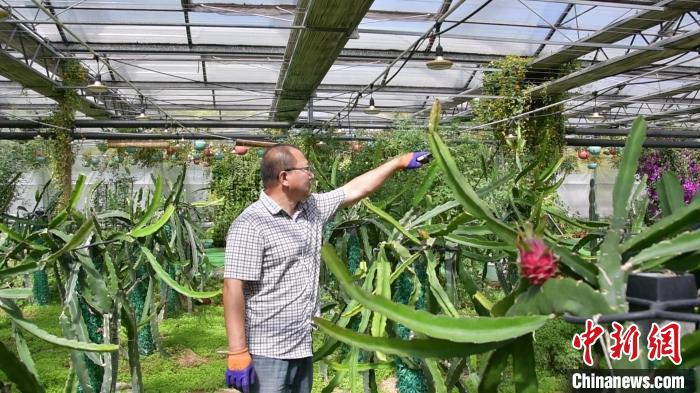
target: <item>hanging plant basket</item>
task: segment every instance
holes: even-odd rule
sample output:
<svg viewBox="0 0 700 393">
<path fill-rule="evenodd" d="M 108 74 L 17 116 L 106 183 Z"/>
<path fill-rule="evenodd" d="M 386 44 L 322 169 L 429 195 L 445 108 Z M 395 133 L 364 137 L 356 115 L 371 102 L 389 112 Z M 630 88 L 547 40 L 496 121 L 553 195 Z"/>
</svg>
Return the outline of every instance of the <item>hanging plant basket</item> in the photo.
<svg viewBox="0 0 700 393">
<path fill-rule="evenodd" d="M 589 146 L 587 150 L 590 153 L 593 155 L 599 155 L 601 152 L 602 148 L 599 146 Z"/>
<path fill-rule="evenodd" d="M 233 150 L 233 153 L 239 155 L 243 155 L 247 153 L 249 149 L 248 147 L 244 146 L 235 146 Z"/>
</svg>

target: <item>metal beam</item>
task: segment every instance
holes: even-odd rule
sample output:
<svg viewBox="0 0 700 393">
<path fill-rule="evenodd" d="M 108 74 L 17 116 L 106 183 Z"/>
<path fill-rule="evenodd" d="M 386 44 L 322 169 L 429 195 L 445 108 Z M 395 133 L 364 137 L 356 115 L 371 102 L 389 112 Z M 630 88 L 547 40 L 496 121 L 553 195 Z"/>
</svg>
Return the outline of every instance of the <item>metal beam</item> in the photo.
<svg viewBox="0 0 700 393">
<path fill-rule="evenodd" d="M 48 98 L 55 100 L 60 98 L 61 85 L 57 82 L 42 74 L 33 68 L 3 50 L 0 50 L 0 74 L 4 77 L 15 81 L 24 87 L 32 90 Z M 77 102 L 76 110 L 88 116 L 96 118 L 108 118 L 112 115 L 102 107 L 80 95 Z"/>
<path fill-rule="evenodd" d="M 700 106 L 696 106 L 698 107 L 693 107 L 660 112 L 649 114 L 644 114 L 643 117 L 648 121 L 658 120 L 662 119 L 671 118 L 679 116 L 695 114 L 696 113 L 700 113 Z M 605 124 L 614 125 L 618 125 L 627 124 L 633 122 L 636 118 L 636 116 L 632 116 L 610 121 L 606 121 Z M 679 121 L 683 121 L 680 118 Z"/>
<path fill-rule="evenodd" d="M 10 48 L 23 56 L 26 64 L 30 67 L 34 62 L 44 68 L 46 81 L 42 84 L 44 92 L 49 83 L 55 88 L 63 87 L 58 81 L 62 72 L 63 63 L 69 58 L 23 24 L 14 23 L 10 19 L 0 22 L 0 42 L 4 43 L 8 53 Z M 122 111 L 130 105 L 112 92 L 108 92 L 94 97 L 97 103 L 84 96 L 80 96 L 77 110 L 92 118 L 108 118 L 113 116 L 112 109 Z M 47 97 L 55 99 L 55 93 L 47 95 L 29 86 L 24 86 L 34 90 Z M 111 107 L 102 106 L 103 100 L 111 102 Z M 22 81 L 14 79 L 19 83 Z"/>
<path fill-rule="evenodd" d="M 604 136 L 629 136 L 630 128 L 585 128 L 577 127 L 575 128 L 569 128 L 565 131 L 567 135 L 581 135 Z M 646 133 L 647 137 L 683 138 L 700 138 L 700 130 L 696 129 L 678 129 L 656 128 L 649 128 Z"/>
<path fill-rule="evenodd" d="M 536 94 L 555 94 L 565 92 L 571 89 L 611 76 L 615 75 L 671 57 L 675 55 L 694 50 L 700 45 L 700 29 L 655 43 L 649 47 L 663 48 L 661 51 L 638 51 L 604 61 L 579 71 L 540 85 L 529 91 Z"/>
<path fill-rule="evenodd" d="M 122 133 L 100 132 L 88 132 L 76 131 L 73 135 L 75 139 L 88 140 L 196 140 L 200 139 L 207 140 L 221 140 L 225 141 L 239 139 L 274 142 L 279 139 L 283 139 L 285 137 L 275 137 L 267 135 L 251 134 L 244 134 L 233 132 L 207 133 Z M 0 132 L 0 140 L 30 140 L 39 136 L 49 139 L 53 137 L 53 133 L 33 131 L 23 131 L 21 132 Z M 371 141 L 375 138 L 348 136 L 333 136 L 325 139 L 345 141 Z"/>
<path fill-rule="evenodd" d="M 285 47 L 279 46 L 251 46 L 241 45 L 193 44 L 191 48 L 186 44 L 161 44 L 105 43 L 89 43 L 96 52 L 108 54 L 163 54 L 174 55 L 178 54 L 206 56 L 208 61 L 227 61 L 251 59 L 263 59 L 267 61 L 271 59 L 281 60 L 285 52 Z M 398 50 L 359 49 L 344 48 L 336 60 L 347 62 L 373 60 L 382 60 L 391 61 L 397 58 L 402 51 Z M 498 55 L 452 52 L 445 51 L 445 57 L 457 63 L 465 63 L 483 65 L 505 57 Z M 661 77 L 676 77 L 682 75 L 700 73 L 700 67 L 686 66 L 667 67 L 657 75 Z M 82 45 L 69 43 L 70 44 L 54 43 L 53 46 L 64 53 L 72 53 L 78 55 L 90 54 Z M 426 53 L 422 51 L 418 51 L 412 55 L 412 61 L 420 62 L 434 59 L 434 53 Z M 149 61 L 200 61 L 200 59 L 189 58 L 157 59 L 149 59 Z M 582 67 L 586 67 L 596 63 L 589 60 L 580 60 Z M 628 75 L 636 75 L 641 73 L 633 69 Z"/>
<path fill-rule="evenodd" d="M 236 120 L 232 121 L 206 120 L 183 120 L 175 122 L 171 120 L 104 120 L 76 119 L 75 124 L 75 128 L 166 128 L 187 127 L 212 128 L 280 128 L 285 129 L 291 127 L 292 123 L 288 122 L 272 121 L 250 121 Z M 42 125 L 30 120 L 0 120 L 0 128 L 8 128 L 31 129 L 42 128 Z"/>
<path fill-rule="evenodd" d="M 191 104 L 169 104 L 159 100 L 159 104 L 162 109 L 169 111 L 212 111 L 214 110 L 222 112 L 217 116 L 227 117 L 228 112 L 252 112 L 267 113 L 269 110 L 269 105 L 237 105 L 233 104 L 217 103 L 215 108 L 211 106 L 203 106 L 195 103 Z M 45 104 L 12 104 L 0 103 L 0 110 L 29 111 L 47 111 L 55 108 L 55 105 Z M 409 114 L 421 106 L 417 104 L 412 106 L 386 107 L 381 108 L 382 113 L 392 113 Z M 313 110 L 317 113 L 335 113 L 343 107 L 341 106 L 320 106 L 316 105 Z M 171 113 L 170 117 L 174 119 L 187 118 L 187 113 Z M 32 115 L 24 115 L 21 117 L 28 117 Z M 234 117 L 241 118 L 240 114 Z M 207 117 L 215 117 L 213 114 Z"/>
<path fill-rule="evenodd" d="M 91 48 L 100 53 L 118 54 L 190 54 L 220 56 L 223 61 L 226 57 L 245 58 L 256 58 L 267 59 L 272 58 L 281 59 L 284 55 L 286 47 L 280 46 L 219 45 L 213 44 L 194 44 L 190 47 L 186 44 L 181 44 L 117 43 L 113 44 L 107 43 L 90 43 Z M 393 60 L 403 51 L 399 50 L 362 49 L 343 48 L 338 56 L 338 60 L 348 61 L 353 60 Z M 445 56 L 456 62 L 484 64 L 504 57 L 500 55 L 496 55 L 450 52 L 445 52 Z M 71 43 L 66 44 L 54 43 L 55 47 L 63 52 L 68 53 L 82 54 L 87 52 L 82 45 Z M 412 58 L 422 61 L 434 59 L 434 54 L 418 52 Z"/>
<path fill-rule="evenodd" d="M 571 146 L 593 146 L 591 145 L 606 147 L 623 147 L 625 144 L 625 140 L 615 140 L 595 138 L 596 139 L 582 138 L 567 138 L 565 141 L 566 145 Z M 696 141 L 690 141 L 686 140 L 682 141 L 658 139 L 648 139 L 643 143 L 643 147 L 654 148 L 700 148 L 700 142 Z"/>
<path fill-rule="evenodd" d="M 562 3 L 574 5 L 585 5 L 594 7 L 598 6 L 603 7 L 609 7 L 631 9 L 637 9 L 661 11 L 665 10 L 665 7 L 662 1 L 661 5 L 656 5 L 657 0 L 636 0 L 632 1 L 608 0 L 597 0 L 593 1 L 589 0 L 535 0 L 541 2 Z"/>
<path fill-rule="evenodd" d="M 110 128 L 115 129 L 126 128 L 130 129 L 165 128 L 175 129 L 178 127 L 205 128 L 222 129 L 220 128 L 241 129 L 271 128 L 278 129 L 320 127 L 323 123 L 288 122 L 263 120 L 259 121 L 245 120 L 181 120 L 176 123 L 171 120 L 97 120 L 79 119 L 75 121 L 76 129 L 93 129 Z M 38 129 L 43 127 L 43 125 L 31 120 L 16 120 L 0 119 L 0 129 Z M 369 122 L 367 123 L 356 123 L 351 126 L 341 125 L 337 127 L 341 129 L 386 129 L 395 127 L 391 122 L 385 122 L 377 123 Z"/>
<path fill-rule="evenodd" d="M 224 90 L 240 90 L 246 92 L 274 92 L 276 87 L 275 83 L 241 82 L 210 82 L 206 83 L 200 82 L 156 81 L 130 81 L 142 90 Z M 461 92 L 460 88 L 426 86 L 387 86 L 382 89 L 382 93 L 401 93 L 421 95 L 425 94 L 446 95 L 452 95 Z M 365 85 L 356 85 L 322 84 L 317 89 L 318 92 L 336 93 L 348 92 L 348 93 L 356 91 Z M 126 82 L 120 81 L 114 81 L 106 82 L 102 81 L 111 88 L 118 89 L 130 89 L 130 87 Z M 10 81 L 0 81 L 0 87 L 10 87 L 16 84 Z"/>
<path fill-rule="evenodd" d="M 62 70 L 62 62 L 66 60 L 61 54 L 55 51 L 33 33 L 21 25 L 14 25 L 4 22 L 0 22 L 0 41 L 6 46 L 0 50 L 0 75 L 15 82 L 44 96 L 56 100 L 59 96 L 59 92 L 62 87 L 56 76 Z M 100 106 L 83 96 L 79 96 L 76 109 L 88 116 L 96 118 L 109 118 L 112 114 L 105 108 Z M 12 55 L 6 48 L 12 48 L 24 57 L 24 61 Z M 43 74 L 36 69 L 32 67 L 33 62 L 41 66 L 47 71 Z"/>
<path fill-rule="evenodd" d="M 566 17 L 574 6 L 573 4 L 568 4 L 565 8 L 554 25 L 553 24 L 546 37 L 545 36 L 545 41 L 549 41 L 562 25 Z M 544 48 L 545 48 L 546 44 L 541 44 L 534 53 L 533 57 L 538 57 Z"/>
<path fill-rule="evenodd" d="M 75 131 L 73 135 L 76 139 L 93 140 L 189 140 L 197 139 L 216 140 L 230 140 L 241 139 L 274 142 L 277 138 L 266 135 L 231 133 L 227 132 L 202 134 L 198 133 L 124 133 L 90 132 Z M 625 140 L 619 140 L 580 138 L 566 138 L 565 143 L 569 146 L 589 146 L 593 145 L 606 147 L 615 146 L 623 147 Z M 658 139 L 651 139 L 644 142 L 644 147 L 671 148 L 700 148 L 700 142 L 694 141 L 682 141 Z M 0 140 L 30 140 L 39 136 L 49 139 L 53 137 L 53 133 L 33 131 L 22 131 L 20 132 L 0 132 Z M 325 139 L 345 141 L 370 141 L 374 138 L 349 136 L 333 136 Z"/>
<path fill-rule="evenodd" d="M 598 96 L 598 103 L 596 107 L 590 107 L 575 111 L 576 114 L 585 113 L 589 113 L 595 110 L 608 109 L 627 106 L 632 103 L 645 102 L 649 102 L 655 99 L 671 97 L 678 94 L 694 92 L 700 90 L 700 82 L 695 82 L 676 87 L 656 91 L 651 93 L 634 96 L 623 97 L 603 96 Z M 698 100 L 692 99 L 672 98 L 662 103 L 684 103 L 688 104 L 693 103 L 698 103 Z M 607 99 L 615 99 L 617 102 L 607 103 L 603 102 Z"/>
<path fill-rule="evenodd" d="M 644 11 L 608 26 L 584 38 L 553 53 L 542 56 L 534 60 L 528 65 L 529 78 L 540 78 L 543 72 L 547 72 L 573 60 L 577 59 L 597 49 L 590 44 L 607 44 L 617 42 L 631 35 L 641 32 L 662 22 L 670 20 L 686 12 L 697 8 L 696 0 L 661 0 L 658 5 L 663 5 L 666 9 Z M 468 96 L 481 94 L 481 87 L 476 87 L 465 91 L 456 97 L 443 103 L 443 108 L 448 109 L 468 101 Z M 429 107 L 414 114 L 418 117 L 427 115 Z M 591 65 L 586 65 L 582 72 L 592 67 L 595 63 Z"/>
<path fill-rule="evenodd" d="M 697 0 L 662 0 L 655 5 L 664 6 L 664 10 L 654 10 L 644 11 L 607 26 L 601 30 L 555 52 L 535 59 L 527 66 L 530 71 L 545 71 L 555 69 L 562 65 L 592 52 L 594 48 L 580 44 L 601 43 L 611 43 L 618 42 L 625 38 L 650 28 L 662 22 L 671 20 L 688 11 L 697 10 Z"/>
</svg>

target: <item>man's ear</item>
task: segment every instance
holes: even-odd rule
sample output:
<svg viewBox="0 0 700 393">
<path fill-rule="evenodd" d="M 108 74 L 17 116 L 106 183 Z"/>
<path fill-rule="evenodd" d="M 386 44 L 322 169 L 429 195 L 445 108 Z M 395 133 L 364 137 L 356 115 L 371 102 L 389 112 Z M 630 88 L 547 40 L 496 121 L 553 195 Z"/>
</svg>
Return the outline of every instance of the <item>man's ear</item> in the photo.
<svg viewBox="0 0 700 393">
<path fill-rule="evenodd" d="M 284 186 L 288 185 L 287 178 L 288 173 L 285 171 L 281 171 L 278 175 L 278 179 L 277 179 L 279 184 Z"/>
</svg>

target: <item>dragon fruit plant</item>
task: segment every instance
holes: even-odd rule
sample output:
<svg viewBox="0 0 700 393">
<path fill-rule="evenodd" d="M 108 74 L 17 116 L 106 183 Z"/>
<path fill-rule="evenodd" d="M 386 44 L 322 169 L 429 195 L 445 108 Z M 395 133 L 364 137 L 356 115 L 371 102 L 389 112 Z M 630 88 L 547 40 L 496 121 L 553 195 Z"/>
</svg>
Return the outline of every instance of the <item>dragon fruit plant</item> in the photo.
<svg viewBox="0 0 700 393">
<path fill-rule="evenodd" d="M 366 246 L 367 270 L 361 277 L 351 275 L 332 247 L 326 243 L 322 251 L 323 260 L 351 300 L 333 322 L 317 319 L 317 324 L 328 337 L 374 354 L 374 362 L 361 367 L 376 367 L 389 356 L 419 358 L 429 372 L 436 391 L 447 391 L 460 384 L 464 387 L 476 381 L 479 391 L 497 391 L 507 364 L 511 361 L 516 391 L 537 391 L 532 334 L 550 317 L 567 313 L 579 316 L 627 312 L 625 297 L 627 277 L 632 272 L 657 269 L 700 260 L 700 231 L 692 228 L 700 219 L 700 200 L 679 208 L 649 227 L 630 230 L 630 225 L 640 225 L 639 212 L 634 213 L 635 176 L 646 132 L 646 123 L 640 118 L 636 120 L 627 139 L 613 193 L 613 216 L 607 221 L 584 221 L 575 219 L 545 203 L 556 191 L 563 179 L 555 179 L 558 163 L 540 173 L 528 173 L 535 164 L 507 179 L 499 179 L 490 186 L 476 191 L 457 168 L 450 152 L 438 133 L 440 103 L 435 102 L 431 116 L 429 137 L 431 150 L 443 177 L 456 198 L 427 212 L 411 211 L 398 220 L 366 200 L 363 204 L 381 220 L 372 219 L 372 225 L 381 226 L 385 237 L 377 246 L 378 253 Z M 464 264 L 465 260 L 484 263 L 518 259 L 521 277 L 516 287 L 497 303 L 491 304 L 480 291 Z M 456 248 L 461 257 L 457 258 L 460 281 L 479 317 L 464 317 L 447 296 L 437 275 L 440 247 Z M 419 311 L 408 305 L 393 303 L 392 283 L 405 273 L 418 284 L 420 267 L 426 271 L 429 291 L 440 311 Z M 511 184 L 513 214 L 499 214 L 481 198 L 497 186 Z M 468 366 L 468 355 L 491 352 L 482 374 L 463 381 L 458 377 Z M 553 220 L 562 220 L 587 232 L 581 239 L 568 240 L 549 231 Z M 414 332 L 410 341 L 392 338 L 387 320 L 399 323 Z M 346 329 L 347 322 L 356 314 L 362 319 L 356 332 Z M 522 231 L 529 224 L 538 236 Z M 684 353 L 684 360 L 693 362 L 697 358 Z M 450 365 L 436 360 L 453 358 Z"/>
<path fill-rule="evenodd" d="M 541 238 L 529 237 L 524 239 L 519 239 L 518 244 L 518 260 L 521 271 L 521 276 L 534 285 L 542 285 L 549 279 L 556 275 L 557 269 L 556 257 Z"/>
</svg>

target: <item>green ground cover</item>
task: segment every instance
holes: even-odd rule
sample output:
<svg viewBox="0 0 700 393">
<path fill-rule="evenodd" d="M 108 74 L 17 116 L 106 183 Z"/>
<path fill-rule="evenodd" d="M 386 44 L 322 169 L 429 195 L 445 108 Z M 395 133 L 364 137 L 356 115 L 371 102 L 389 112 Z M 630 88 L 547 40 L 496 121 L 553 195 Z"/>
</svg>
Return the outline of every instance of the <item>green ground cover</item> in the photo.
<svg viewBox="0 0 700 393">
<path fill-rule="evenodd" d="M 145 391 L 151 393 L 182 393 L 227 392 L 232 390 L 223 389 L 224 357 L 215 352 L 226 348 L 226 335 L 224 327 L 223 308 L 220 304 L 198 306 L 193 314 L 182 313 L 174 318 L 164 320 L 160 325 L 165 356 L 156 354 L 142 358 L 142 366 Z M 51 345 L 28 334 L 26 338 L 40 376 L 49 393 L 62 393 L 69 370 L 69 350 Z M 23 309 L 26 317 L 42 328 L 55 335 L 62 335 L 57 321 L 61 311 L 61 306 L 54 304 L 44 306 L 27 305 Z M 5 314 L 0 310 L 0 341 L 14 349 L 10 322 Z M 118 382 L 129 382 L 128 361 L 125 357 L 126 351 L 123 347 Z M 327 383 L 319 371 L 319 364 L 315 363 L 314 392 L 320 392 Z M 379 372 L 382 381 L 391 375 L 391 371 L 383 370 Z M 345 390 L 350 389 L 347 381 L 339 388 Z M 6 376 L 0 371 L 0 380 L 7 381 Z M 315 337 L 315 341 L 320 342 L 320 337 Z M 333 375 L 329 369 L 329 378 Z M 361 386 L 361 382 L 357 381 L 357 386 Z"/>
</svg>

